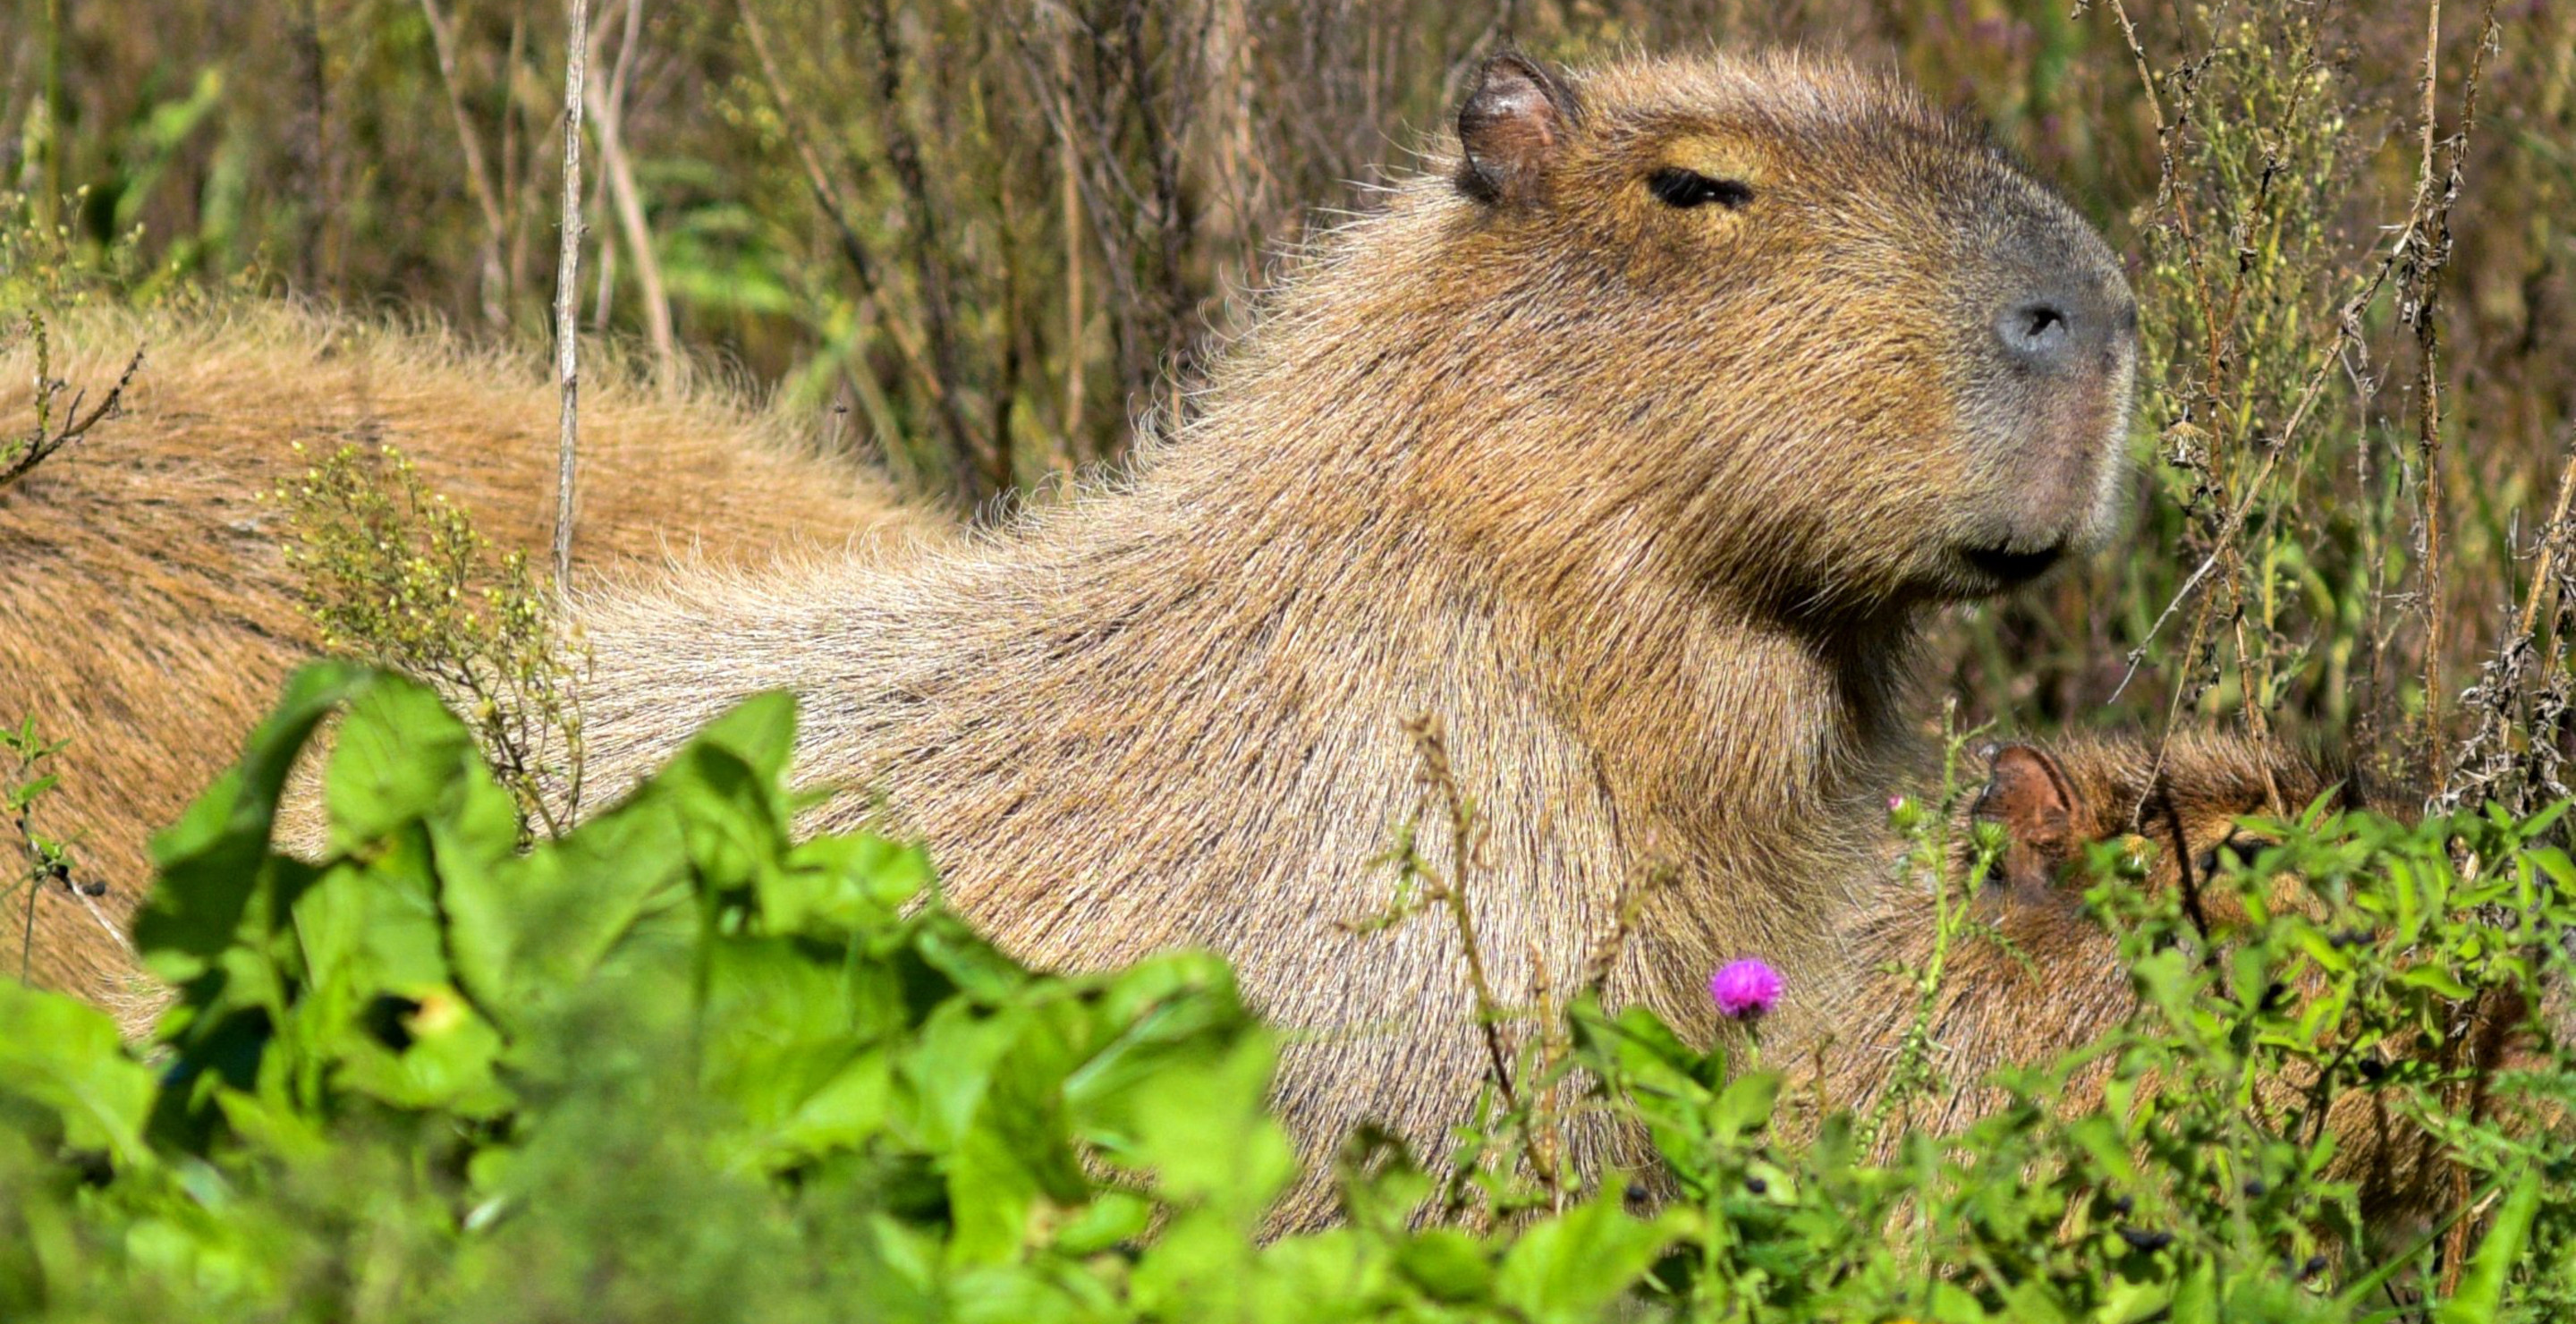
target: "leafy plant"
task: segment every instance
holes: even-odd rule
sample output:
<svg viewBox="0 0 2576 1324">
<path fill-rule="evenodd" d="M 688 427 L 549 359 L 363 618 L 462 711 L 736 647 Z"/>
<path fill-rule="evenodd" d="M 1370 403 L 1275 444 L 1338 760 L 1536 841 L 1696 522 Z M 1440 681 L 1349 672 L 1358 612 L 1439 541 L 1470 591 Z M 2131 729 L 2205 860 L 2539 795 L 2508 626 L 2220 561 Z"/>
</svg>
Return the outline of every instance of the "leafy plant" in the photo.
<svg viewBox="0 0 2576 1324">
<path fill-rule="evenodd" d="M 2092 893 L 2133 971 L 2138 1009 L 2099 1043 L 2000 1078 L 2009 1102 L 1962 1134 L 1866 1136 L 1867 1118 L 1834 1108 L 1810 1125 L 1781 1120 L 1784 1073 L 1686 1044 L 1649 1011 L 1574 999 L 1560 1059 L 1587 1098 L 1649 1139 L 1674 1199 L 1650 1215 L 1621 1184 L 1524 1196 L 1498 1229 L 1415 1222 L 1432 1185 L 1400 1161 L 1345 1172 L 1346 1226 L 1264 1243 L 1258 1230 L 1295 1159 L 1262 1105 L 1273 1049 L 1216 959 L 1180 952 L 1121 971 L 1069 976 L 1026 971 L 943 908 L 921 853 L 869 835 L 792 838 L 792 703 L 768 695 L 721 718 L 630 797 L 556 838 L 522 843 L 514 798 L 485 768 L 477 735 L 416 681 L 332 663 L 300 674 L 237 767 L 156 843 L 164 876 L 135 933 L 178 994 L 151 1047 L 121 1046 L 107 1017 L 60 996 L 0 986 L 0 1308 L 11 1318 L 812 1318 L 1054 1320 L 1588 1320 L 1613 1312 L 1712 1320 L 2219 1320 L 2551 1318 L 2576 1299 L 2576 1166 L 2557 1124 L 2576 1081 L 2554 1029 L 2576 865 L 2543 839 L 2558 817 L 2464 816 L 2414 827 L 2314 810 L 2227 857 L 2201 916 L 2116 876 Z M 2363 1227 L 2374 1176 L 2343 1162 L 2312 1101 L 2346 1094 L 2431 1138 L 2432 1235 L 2383 1251 Z M 333 712 L 344 713 L 322 787 L 331 831 L 318 861 L 277 854 L 267 841 L 291 765 Z M 2444 1051 L 2479 1016 L 2513 1028 L 2507 1054 Z"/>
<path fill-rule="evenodd" d="M 13 861 L 1 868 L 0 905 L 24 895 L 18 978 L 23 982 L 32 964 L 36 908 L 50 887 L 75 897 L 97 896 L 103 889 L 95 881 L 77 878 L 76 842 L 38 826 L 38 805 L 59 783 L 46 766 L 68 743 L 42 736 L 31 717 L 15 728 L 0 726 L 0 788 L 0 810 L 14 839 Z"/>
<path fill-rule="evenodd" d="M 786 698 L 758 698 L 715 724 L 626 802 L 522 853 L 511 798 L 483 769 L 476 739 L 421 685 L 343 664 L 303 673 L 235 769 L 157 843 L 165 875 L 136 932 L 155 968 L 180 987 L 150 1066 L 117 1044 L 107 1019 L 58 996 L 9 988 L 0 1006 L 0 1301 L 13 1319 L 172 1307 L 196 1317 L 260 1313 L 285 1300 L 296 1318 L 420 1317 L 1333 1318 L 1431 1307 L 1402 1258 L 1417 1238 L 1399 1225 L 1260 1246 L 1252 1234 L 1293 1165 L 1284 1135 L 1260 1107 L 1272 1053 L 1219 961 L 1182 953 L 1096 977 L 1036 976 L 994 951 L 925 893 L 931 875 L 919 852 L 863 835 L 793 842 L 783 773 L 794 723 Z M 1616 1294 L 1624 1278 L 1570 1272 L 1573 1265 L 1643 1265 L 1667 1233 L 1611 1206 L 1582 1209 L 1544 1240 L 1473 1254 L 1491 1278 L 1479 1297 L 1562 1318 Z M 346 706 L 326 781 L 331 851 L 314 864 L 269 851 L 266 837 L 291 764 L 313 729 Z"/>
<path fill-rule="evenodd" d="M 139 348 L 115 382 L 95 404 L 89 404 L 87 393 L 54 376 L 50 336 L 42 312 L 27 315 L 21 332 L 32 341 L 35 365 L 32 421 L 25 432 L 0 437 L 0 490 L 17 482 L 38 465 L 83 438 L 100 424 L 120 414 L 124 396 L 143 366 L 144 356 Z M 0 332 L 0 349 L 15 335 Z"/>
<path fill-rule="evenodd" d="M 517 549 L 499 553 L 462 510 L 428 488 L 398 449 L 386 444 L 374 456 L 348 445 L 279 486 L 276 496 L 288 513 L 285 553 L 308 614 L 321 630 L 324 648 L 428 678 L 459 698 L 524 822 L 558 836 L 580 808 L 583 745 L 576 683 L 584 665 L 578 642 L 561 637 L 549 594 Z"/>
</svg>

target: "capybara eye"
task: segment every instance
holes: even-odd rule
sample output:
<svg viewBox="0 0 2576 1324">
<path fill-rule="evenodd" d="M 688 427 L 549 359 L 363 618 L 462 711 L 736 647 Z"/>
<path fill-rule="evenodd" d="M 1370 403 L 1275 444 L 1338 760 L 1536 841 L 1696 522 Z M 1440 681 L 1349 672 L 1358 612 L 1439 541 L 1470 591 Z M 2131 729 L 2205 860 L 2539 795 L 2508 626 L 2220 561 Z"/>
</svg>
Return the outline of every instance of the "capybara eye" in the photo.
<svg viewBox="0 0 2576 1324">
<path fill-rule="evenodd" d="M 1738 180 L 1716 178 L 1678 167 L 1666 167 L 1653 173 L 1647 180 L 1649 191 L 1660 201 L 1675 208 L 1692 208 L 1714 204 L 1731 210 L 1748 204 L 1753 196 L 1751 185 Z"/>
</svg>

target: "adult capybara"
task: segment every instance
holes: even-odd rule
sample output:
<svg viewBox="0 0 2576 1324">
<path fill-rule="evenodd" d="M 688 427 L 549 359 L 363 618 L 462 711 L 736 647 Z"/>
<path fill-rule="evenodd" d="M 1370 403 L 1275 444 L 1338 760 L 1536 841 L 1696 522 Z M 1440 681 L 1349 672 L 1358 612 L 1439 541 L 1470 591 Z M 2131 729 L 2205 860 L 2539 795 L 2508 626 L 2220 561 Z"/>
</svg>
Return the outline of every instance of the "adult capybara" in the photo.
<svg viewBox="0 0 2576 1324">
<path fill-rule="evenodd" d="M 290 670 L 317 648 L 280 541 L 284 510 L 267 493 L 344 444 L 398 446 L 429 485 L 466 509 L 489 539 L 546 563 L 551 532 L 558 399 L 534 355 L 524 365 L 463 347 L 435 330 L 398 328 L 276 304 L 240 304 L 216 313 L 164 316 L 82 311 L 52 328 L 55 374 L 101 396 L 139 343 L 147 356 L 117 417 L 0 491 L 0 719 L 71 742 L 49 765 L 62 781 L 40 804 L 38 829 L 76 838 L 82 880 L 107 883 L 95 899 L 56 885 L 12 899 L 33 907 L 33 972 L 41 982 L 103 997 L 130 970 L 120 928 L 152 876 L 144 843 L 230 762 Z M 784 417 L 756 415 L 713 392 L 657 392 L 608 367 L 585 383 L 577 573 L 595 581 L 680 559 L 714 565 L 764 564 L 793 549 L 841 549 L 860 536 L 933 527 L 933 518 L 899 509 L 882 482 L 801 452 Z M 33 419 L 34 340 L 23 335 L 0 347 L 0 420 L 19 432 Z M 7 975 L 17 977 L 27 916 L 8 907 Z M 0 824 L 0 859 L 18 860 L 15 824 Z"/>
<path fill-rule="evenodd" d="M 2138 1002 L 2114 931 L 2085 911 L 2087 846 L 2132 837 L 2151 866 L 2140 887 L 2178 893 L 2206 936 L 2221 943 L 2247 921 L 2235 891 L 2212 884 L 2223 845 L 2250 856 L 2264 841 L 2240 820 L 2300 813 L 2326 795 L 2337 809 L 2352 803 L 2348 785 L 2294 755 L 2237 739 L 2197 733 L 2178 736 L 2163 749 L 2138 739 L 2073 739 L 2048 745 L 2010 744 L 1992 753 L 1989 781 L 1969 813 L 2007 826 L 2012 841 L 1969 906 L 2003 943 L 1970 934 L 1951 945 L 1928 1023 L 1933 1065 L 1945 1086 L 1907 1101 L 1908 1120 L 1938 1133 L 2000 1107 L 2008 1095 L 1983 1083 L 1998 1066 L 2043 1063 L 2099 1039 L 2130 1016 Z M 1893 876 L 1859 901 L 1849 919 L 1850 955 L 1813 1024 L 1836 1026 L 1819 1059 L 1805 1043 L 1776 1045 L 1808 1090 L 1819 1067 L 1824 1096 L 1838 1104 L 1868 1108 L 1888 1085 L 1898 1047 L 1918 1012 L 1911 984 L 1898 970 L 1923 968 L 1934 950 L 1937 918 L 1924 882 Z M 2419 1221 L 2456 1201 L 2439 1139 L 2391 1107 L 2384 1094 L 2354 1089 L 2329 1100 L 2324 1124 L 2338 1142 L 2329 1176 L 2357 1183 L 2364 1216 L 2382 1230 Z M 2458 1034 L 2422 1050 L 2446 1069 L 2506 1067 L 2528 1058 L 2528 1007 L 2518 995 L 2498 994 L 2472 1006 Z M 2256 1098 L 2280 1116 L 2312 1109 L 2314 1081 L 2292 1074 L 2256 1085 Z M 2315 904 L 2304 882 L 2285 876 L 2268 887 L 2266 903 L 2277 913 Z M 2098 1104 L 2109 1062 L 2078 1075 L 2069 1103 Z M 2554 992 L 2544 1012 L 2563 1022 Z"/>
<path fill-rule="evenodd" d="M 1804 57 L 1643 59 L 1572 76 L 1508 55 L 1486 65 L 1459 115 L 1446 169 L 1396 185 L 1382 210 L 1327 239 L 1220 364 L 1194 418 L 1111 485 L 990 539 L 891 568 L 847 560 L 766 573 L 693 573 L 654 591 L 592 596 L 580 611 L 599 662 L 588 696 L 594 786 L 628 781 L 740 695 L 779 686 L 803 696 L 802 777 L 853 788 L 815 818 L 844 827 L 887 805 L 895 825 L 930 841 L 955 903 L 1017 954 L 1048 966 L 1101 967 L 1174 943 L 1207 944 L 1234 958 L 1253 1003 L 1292 1031 L 1278 1097 L 1309 1149 L 1372 1117 L 1435 1157 L 1471 1104 L 1482 1059 L 1453 933 L 1433 921 L 1360 936 L 1341 922 L 1383 907 L 1393 880 L 1374 860 L 1425 800 L 1403 719 L 1434 718 L 1486 829 L 1472 874 L 1473 912 L 1497 995 L 1525 1003 L 1541 964 L 1559 990 L 1648 868 L 1670 868 L 1610 979 L 1611 992 L 1713 1034 L 1705 980 L 1719 959 L 1756 951 L 1788 967 L 1828 958 L 1884 793 L 1910 746 L 1901 712 L 1914 633 L 1933 608 L 2008 591 L 2104 538 L 2117 503 L 2134 357 L 2134 305 L 2115 260 L 2085 222 L 1977 137 L 1880 77 Z M 1446 837 L 1425 831 L 1424 854 L 1445 870 Z M 1289 1221 L 1321 1211 L 1310 1184 Z"/>
</svg>

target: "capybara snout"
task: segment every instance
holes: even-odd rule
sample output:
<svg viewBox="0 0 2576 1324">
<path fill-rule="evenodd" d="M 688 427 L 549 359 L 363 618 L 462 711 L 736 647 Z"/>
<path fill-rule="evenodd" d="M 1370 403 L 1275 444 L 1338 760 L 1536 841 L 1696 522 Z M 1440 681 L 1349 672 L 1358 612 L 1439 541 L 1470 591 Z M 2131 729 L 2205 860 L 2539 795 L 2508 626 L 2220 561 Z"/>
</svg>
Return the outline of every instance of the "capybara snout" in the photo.
<svg viewBox="0 0 2576 1324">
<path fill-rule="evenodd" d="M 2095 232 L 2063 204 L 2018 177 L 2007 185 L 2026 195 L 2017 206 L 1994 209 L 2009 219 L 1979 224 L 1963 247 L 1975 253 L 1954 278 L 1959 322 L 1977 351 L 1957 358 L 1967 373 L 1959 414 L 1974 457 L 1960 547 L 1976 587 L 1983 578 L 2010 583 L 2042 573 L 2070 551 L 2091 550 L 2107 538 L 2115 524 L 2123 470 L 2120 458 L 2130 415 L 2138 337 L 2136 304 L 2118 264 Z"/>
</svg>

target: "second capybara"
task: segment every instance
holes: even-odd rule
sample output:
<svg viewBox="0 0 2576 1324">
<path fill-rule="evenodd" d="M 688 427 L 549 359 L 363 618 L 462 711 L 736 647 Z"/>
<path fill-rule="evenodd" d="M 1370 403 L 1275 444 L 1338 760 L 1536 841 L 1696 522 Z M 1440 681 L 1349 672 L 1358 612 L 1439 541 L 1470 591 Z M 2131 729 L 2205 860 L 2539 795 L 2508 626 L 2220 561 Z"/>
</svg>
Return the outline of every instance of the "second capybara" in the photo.
<svg viewBox="0 0 2576 1324">
<path fill-rule="evenodd" d="M 594 787 L 629 783 L 740 696 L 783 687 L 803 700 L 798 776 L 848 792 L 813 813 L 817 827 L 877 821 L 928 840 L 954 904 L 1017 955 L 1047 967 L 1102 968 L 1178 943 L 1229 955 L 1253 1004 L 1288 1031 L 1277 1102 L 1312 1156 L 1372 1118 L 1436 1159 L 1472 1105 L 1484 1059 L 1453 932 L 1427 920 L 1364 936 L 1345 922 L 1385 908 L 1394 879 L 1379 861 L 1400 826 L 1428 809 L 1407 719 L 1433 720 L 1482 825 L 1467 872 L 1488 975 L 1503 1001 L 1526 1002 L 1540 978 L 1562 990 L 1648 870 L 1668 870 L 1608 980 L 1614 999 L 1647 1001 L 1696 1034 L 1716 1033 L 1704 983 L 1716 962 L 1752 950 L 1788 965 L 1830 959 L 1877 794 L 1913 756 L 1903 708 L 1916 629 L 1940 605 L 2003 594 L 2105 539 L 2119 507 L 2135 348 L 2135 307 L 2117 262 L 2088 224 L 1979 137 L 1884 77 L 1801 56 L 1639 59 L 1575 75 L 1506 55 L 1483 67 L 1430 171 L 1320 244 L 1217 366 L 1191 420 L 1102 487 L 995 536 L 892 567 L 844 558 L 771 572 L 691 573 L 650 591 L 590 595 L 579 612 L 598 661 L 587 699 Z M 1323 1217 L 1328 1194 L 1309 1182 L 1282 1221 Z M 1455 864 L 1444 833 L 1418 837 L 1433 871 Z M 1576 1137 L 1589 1162 L 1616 1142 L 1606 1129 Z"/>
<path fill-rule="evenodd" d="M 2087 847 L 2128 838 L 2149 867 L 2140 887 L 2173 894 L 2207 939 L 2221 944 L 2247 921 L 2237 892 L 2216 882 L 2222 848 L 2250 858 L 2264 841 L 2240 820 L 2296 814 L 2326 796 L 2330 808 L 2353 807 L 2348 783 L 2279 748 L 2212 734 L 2186 733 L 2164 746 L 2142 739 L 2075 738 L 2044 745 L 2012 743 L 1992 751 L 1988 783 L 1967 813 L 2006 826 L 2011 841 L 1967 906 L 2002 941 L 1968 932 L 1951 945 L 1926 1026 L 1933 1068 L 1944 1085 L 1905 1101 L 1905 1120 L 1939 1134 L 2001 1107 L 2007 1095 L 1986 1080 L 1998 1067 L 2044 1063 L 2099 1039 L 2131 1016 L 2138 1002 L 2115 932 L 2085 909 Z M 1892 876 L 1853 908 L 1846 979 L 1823 992 L 1826 1009 L 1809 1023 L 1836 1027 L 1824 1040 L 1778 1044 L 1779 1060 L 1800 1078 L 1792 1092 L 1819 1091 L 1833 1105 L 1870 1109 L 1891 1082 L 1897 1051 L 1919 1012 L 1908 972 L 1926 967 L 1938 927 L 1926 882 Z M 2455 1199 L 2437 1138 L 2390 1108 L 2382 1093 L 2350 1089 L 2329 1101 L 2323 1124 L 2338 1144 L 2328 1176 L 2356 1183 L 2364 1217 L 2378 1230 L 2417 1224 Z M 2471 1007 L 2461 1033 L 2435 1048 L 2447 1069 L 2498 1069 L 2529 1050 L 2529 1006 L 2517 995 L 2499 993 Z M 2313 1083 L 2292 1074 L 2257 1087 L 2264 1104 L 2292 1114 L 2310 1106 Z M 2275 911 L 2314 904 L 2302 880 L 2282 877 L 2266 890 Z M 2078 1074 L 2068 1104 L 2098 1105 L 2109 1062 Z"/>
<path fill-rule="evenodd" d="M 152 877 L 145 842 L 227 766 L 294 666 L 319 648 L 282 545 L 284 514 L 272 489 L 345 445 L 398 447 L 429 487 L 465 509 L 488 539 L 546 563 L 553 513 L 557 395 L 534 355 L 521 364 L 425 327 L 406 328 L 277 303 L 243 302 L 178 315 L 82 310 L 50 326 L 54 377 L 85 387 L 94 406 L 139 345 L 146 357 L 116 416 L 0 491 L 0 719 L 70 743 L 46 767 L 61 779 L 37 806 L 36 830 L 72 839 L 82 870 L 74 879 L 19 893 L 4 922 L 8 978 L 25 962 L 38 982 L 113 1001 L 134 971 L 120 930 Z M 941 521 L 898 505 L 889 486 L 846 463 L 813 456 L 780 416 L 753 413 L 715 391 L 663 392 L 601 363 L 586 382 L 576 578 L 595 583 L 677 561 L 740 567 L 937 529 Z M 0 349 L 0 422 L 21 431 L 33 420 L 34 340 L 23 329 Z M 0 854 L 17 859 L 16 825 L 0 823 Z"/>
</svg>

